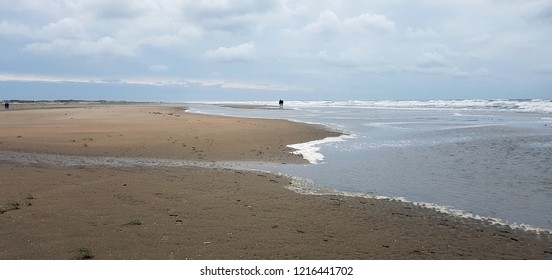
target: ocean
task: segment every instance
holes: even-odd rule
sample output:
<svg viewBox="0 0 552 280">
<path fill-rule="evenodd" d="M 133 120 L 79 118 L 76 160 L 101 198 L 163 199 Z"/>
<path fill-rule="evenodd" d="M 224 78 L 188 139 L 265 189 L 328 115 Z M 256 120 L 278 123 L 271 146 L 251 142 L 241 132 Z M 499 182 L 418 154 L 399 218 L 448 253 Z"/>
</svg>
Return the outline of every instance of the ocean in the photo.
<svg viewBox="0 0 552 280">
<path fill-rule="evenodd" d="M 190 112 L 217 115 L 279 119 L 308 123 L 321 124 L 345 134 L 341 137 L 331 138 L 290 146 L 312 163 L 303 165 L 259 164 L 248 166 L 243 162 L 240 167 L 282 173 L 297 178 L 296 191 L 307 193 L 335 193 L 407 201 L 456 215 L 471 217 L 530 230 L 552 231 L 552 100 L 428 100 L 424 101 L 286 101 L 283 109 L 277 109 L 277 102 L 235 102 L 239 104 L 257 105 L 253 109 L 230 107 L 212 103 L 187 103 Z M 227 106 L 237 104 L 224 102 Z"/>
</svg>

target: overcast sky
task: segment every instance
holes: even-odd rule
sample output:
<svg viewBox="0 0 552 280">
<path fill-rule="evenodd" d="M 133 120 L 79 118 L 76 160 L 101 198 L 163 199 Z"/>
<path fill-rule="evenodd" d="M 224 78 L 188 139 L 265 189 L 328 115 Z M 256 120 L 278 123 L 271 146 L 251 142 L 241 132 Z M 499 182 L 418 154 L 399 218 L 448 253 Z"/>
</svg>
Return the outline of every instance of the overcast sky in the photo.
<svg viewBox="0 0 552 280">
<path fill-rule="evenodd" d="M 418 0 L 333 1 L 329 0 L 235 0 L 181 0 L 80 0 L 0 0 L 0 99 L 91 99 L 184 101 L 191 100 L 269 100 L 282 98 L 299 100 L 386 99 L 540 98 L 552 99 L 552 0 Z"/>
</svg>

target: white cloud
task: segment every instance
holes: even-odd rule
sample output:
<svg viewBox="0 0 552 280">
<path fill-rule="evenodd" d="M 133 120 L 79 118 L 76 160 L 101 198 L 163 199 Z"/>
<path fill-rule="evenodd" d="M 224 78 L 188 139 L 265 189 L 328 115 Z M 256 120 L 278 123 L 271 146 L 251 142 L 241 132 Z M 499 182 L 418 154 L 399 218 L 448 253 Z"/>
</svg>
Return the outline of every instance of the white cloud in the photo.
<svg viewBox="0 0 552 280">
<path fill-rule="evenodd" d="M 444 67 L 428 68 L 416 67 L 414 68 L 409 68 L 405 69 L 405 71 L 414 73 L 419 74 L 433 75 L 438 76 L 443 76 L 457 78 L 468 78 L 472 75 L 467 71 L 465 71 L 457 67 Z"/>
<path fill-rule="evenodd" d="M 114 38 L 108 37 L 103 37 L 99 39 L 91 41 L 64 39 L 55 40 L 51 42 L 32 43 L 25 46 L 22 50 L 32 53 L 39 54 L 49 54 L 75 56 L 131 56 L 135 55 L 135 50 L 118 42 Z"/>
<path fill-rule="evenodd" d="M 353 33 L 374 31 L 395 32 L 396 30 L 395 23 L 383 15 L 368 13 L 364 13 L 358 16 L 346 18 L 341 21 L 334 11 L 330 10 L 326 10 L 321 13 L 316 21 L 308 24 L 299 30 L 300 33 L 313 34 L 336 33 L 334 34 L 343 33 Z"/>
<path fill-rule="evenodd" d="M 418 60 L 417 66 L 421 68 L 440 68 L 448 66 L 449 62 L 440 54 L 435 52 L 425 52 Z"/>
<path fill-rule="evenodd" d="M 406 32 L 406 36 L 409 38 L 414 39 L 425 39 L 437 36 L 437 33 L 430 28 L 425 29 L 408 27 Z"/>
<path fill-rule="evenodd" d="M 488 76 L 492 74 L 492 72 L 485 67 L 481 67 L 476 70 L 475 70 L 473 74 L 477 76 L 484 77 Z"/>
<path fill-rule="evenodd" d="M 37 32 L 37 36 L 41 38 L 48 39 L 52 38 L 59 39 L 80 39 L 89 38 L 88 33 L 85 28 L 83 23 L 79 20 L 72 18 L 64 18 L 54 23 L 50 23 L 43 27 Z"/>
<path fill-rule="evenodd" d="M 11 22 L 4 21 L 0 22 L 0 36 L 11 37 L 25 37 L 30 36 L 31 33 L 32 35 L 32 30 L 27 26 L 25 24 L 21 24 L 16 22 Z"/>
<path fill-rule="evenodd" d="M 311 91 L 311 89 L 302 87 L 282 85 L 257 84 L 250 83 L 236 82 L 221 82 L 220 84 L 221 88 L 238 89 L 250 90 L 271 91 Z"/>
<path fill-rule="evenodd" d="M 330 10 L 326 10 L 320 14 L 317 21 L 309 24 L 302 28 L 301 31 L 307 33 L 313 33 L 315 34 L 331 32 L 338 32 L 340 27 L 339 19 L 334 12 Z"/>
<path fill-rule="evenodd" d="M 348 18 L 343 21 L 343 27 L 361 31 L 366 30 L 379 30 L 389 32 L 395 32 L 396 30 L 395 23 L 387 18 L 386 16 L 377 14 L 365 13 L 359 16 Z"/>
<path fill-rule="evenodd" d="M 313 89 L 293 85 L 271 84 L 264 84 L 247 82 L 220 80 L 198 79 L 189 79 L 181 78 L 177 79 L 165 78 L 135 78 L 113 79 L 109 79 L 93 77 L 80 77 L 58 76 L 16 75 L 4 74 L 0 74 L 0 82 L 16 81 L 21 82 L 63 83 L 98 84 L 113 84 L 136 85 L 159 86 L 178 86 L 187 87 L 191 86 L 208 87 L 217 87 L 231 89 L 256 90 L 261 91 L 310 91 Z M 164 65 L 152 65 L 156 67 Z"/>
<path fill-rule="evenodd" d="M 486 79 L 492 76 L 492 72 L 488 68 L 484 67 L 480 67 L 473 71 L 468 71 L 456 66 L 451 66 L 449 62 L 438 54 L 434 53 L 425 53 L 422 60 L 427 60 L 428 65 L 418 65 L 413 68 L 409 67 L 404 69 L 406 72 L 410 72 L 419 74 L 423 74 L 441 76 L 445 76 L 455 78 L 471 78 Z"/>
<path fill-rule="evenodd" d="M 484 67 L 480 67 L 474 71 L 467 71 L 457 66 L 454 66 L 453 63 L 446 58 L 441 54 L 437 52 L 425 52 L 422 56 L 418 57 L 417 62 L 415 67 L 409 67 L 405 68 L 405 71 L 410 72 L 421 74 L 425 74 L 441 76 L 446 76 L 456 78 L 487 77 L 491 75 L 491 71 Z"/>
<path fill-rule="evenodd" d="M 552 0 L 502 1 L 489 0 L 471 1 L 405 1 L 266 0 L 178 0 L 111 1 L 107 0 L 30 0 L 0 1 L 0 64 L 4 73 L 67 73 L 83 70 L 85 76 L 109 72 L 118 77 L 133 75 L 190 76 L 206 80 L 215 76 L 223 81 L 229 77 L 238 81 L 217 83 L 221 87 L 248 85 L 262 89 L 264 81 L 270 84 L 300 83 L 306 87 L 341 89 L 343 85 L 358 85 L 360 93 L 363 85 L 372 86 L 361 73 L 377 74 L 381 85 L 392 84 L 391 79 L 420 73 L 445 76 L 492 80 L 499 77 L 524 84 L 537 81 L 549 88 L 548 76 L 552 71 L 549 47 L 552 43 L 550 32 Z M 35 61 L 49 63 L 48 69 L 37 67 Z M 248 75 L 254 64 L 256 75 Z M 227 62 L 215 66 L 211 62 Z"/>
<path fill-rule="evenodd" d="M 475 44 L 482 44 L 490 42 L 492 37 L 491 36 L 490 34 L 486 33 L 482 34 L 480 34 L 472 37 L 467 40 L 468 43 Z"/>
<path fill-rule="evenodd" d="M 326 50 L 318 52 L 317 57 L 323 62 L 329 65 L 347 68 L 351 68 L 355 69 L 363 66 L 368 63 L 367 59 L 360 54 L 355 54 L 351 52 L 341 52 L 334 54 L 332 54 Z"/>
<path fill-rule="evenodd" d="M 153 46 L 159 48 L 167 48 L 171 49 L 180 46 L 189 44 L 194 41 L 201 38 L 203 34 L 202 30 L 197 27 L 193 25 L 181 25 L 178 30 L 173 31 L 169 29 L 162 30 L 159 35 L 154 32 L 149 32 L 143 36 L 139 43 L 141 45 L 146 45 Z"/>
<path fill-rule="evenodd" d="M 256 48 L 254 42 L 249 42 L 237 46 L 231 47 L 220 47 L 214 50 L 210 50 L 205 53 L 205 57 L 218 62 L 245 62 L 254 60 L 256 57 Z"/>
</svg>

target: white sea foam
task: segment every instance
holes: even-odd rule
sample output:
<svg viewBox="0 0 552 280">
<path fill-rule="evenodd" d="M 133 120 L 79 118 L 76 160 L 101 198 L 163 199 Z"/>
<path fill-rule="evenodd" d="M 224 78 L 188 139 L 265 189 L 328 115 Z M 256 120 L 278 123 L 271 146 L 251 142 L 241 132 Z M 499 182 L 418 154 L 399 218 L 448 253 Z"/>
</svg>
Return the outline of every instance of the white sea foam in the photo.
<svg viewBox="0 0 552 280">
<path fill-rule="evenodd" d="M 509 100 L 501 100 L 465 99 L 467 100 L 372 100 L 374 101 L 366 100 L 324 101 L 285 101 L 291 108 L 318 107 L 354 107 L 380 109 L 396 109 L 419 110 L 475 110 L 524 112 L 545 113 L 552 113 L 552 100 L 535 99 Z M 254 103 L 263 103 L 261 102 L 251 102 Z"/>
<path fill-rule="evenodd" d="M 422 207 L 435 210 L 435 211 L 462 218 L 473 219 L 485 222 L 494 225 L 508 226 L 513 229 L 521 229 L 521 230 L 534 232 L 540 234 L 552 234 L 552 229 L 548 229 L 525 224 L 511 223 L 498 218 L 478 215 L 470 213 L 448 206 L 444 206 L 432 203 L 410 201 L 402 197 L 389 197 L 369 194 L 341 191 L 322 186 L 316 185 L 312 180 L 294 176 L 290 176 L 283 174 L 279 174 L 291 178 L 291 184 L 285 187 L 288 189 L 300 194 L 307 195 L 335 195 L 353 197 L 358 197 L 374 199 L 397 201 L 408 203 Z"/>
<path fill-rule="evenodd" d="M 320 140 L 316 140 L 308 142 L 289 145 L 286 146 L 297 150 L 292 152 L 293 154 L 300 155 L 312 164 L 317 164 L 321 163 L 324 159 L 324 155 L 320 153 L 320 145 L 333 142 L 340 142 L 349 139 L 357 137 L 356 135 L 351 134 L 349 135 L 342 135 L 338 137 L 328 137 Z"/>
<path fill-rule="evenodd" d="M 346 100 L 332 101 L 328 100 L 324 101 L 285 101 L 285 108 L 290 109 L 303 109 L 306 107 L 351 107 L 381 109 L 395 109 L 418 110 L 456 110 L 460 111 L 469 110 L 503 111 L 522 112 L 547 113 L 552 113 L 552 100 L 540 99 L 463 99 L 461 100 Z M 200 102 L 206 104 L 246 104 L 262 106 L 275 106 L 275 102 L 259 101 L 242 101 L 230 102 L 226 101 L 222 102 Z"/>
</svg>

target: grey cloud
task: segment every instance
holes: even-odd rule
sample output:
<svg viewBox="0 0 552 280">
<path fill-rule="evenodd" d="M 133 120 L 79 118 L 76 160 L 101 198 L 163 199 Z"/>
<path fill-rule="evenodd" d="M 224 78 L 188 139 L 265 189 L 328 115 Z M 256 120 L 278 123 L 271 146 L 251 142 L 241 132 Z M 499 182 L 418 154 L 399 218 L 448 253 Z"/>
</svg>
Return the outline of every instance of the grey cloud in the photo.
<svg viewBox="0 0 552 280">
<path fill-rule="evenodd" d="M 532 72 L 540 74 L 548 75 L 552 75 L 552 64 L 548 64 L 544 63 L 546 64 L 540 64 L 531 66 L 530 69 Z"/>
<path fill-rule="evenodd" d="M 118 1 L 106 0 L 97 0 L 93 1 L 83 1 L 83 5 L 85 10 L 89 11 L 95 15 L 99 19 L 105 20 L 128 19 L 133 19 L 141 16 L 147 14 L 152 7 L 154 3 L 150 1 L 116 0 Z"/>
<path fill-rule="evenodd" d="M 548 0 L 539 0 L 535 1 L 528 1 L 524 3 L 521 7 L 521 11 L 524 15 L 524 17 L 532 21 L 541 22 L 552 24 L 552 1 Z"/>
<path fill-rule="evenodd" d="M 185 13 L 191 14 L 198 17 L 224 17 L 257 14 L 265 14 L 282 7 L 282 1 L 276 0 L 256 1 L 258 0 L 243 0 L 239 1 L 225 0 L 193 0 L 191 1 L 185 1 L 181 7 Z"/>
<path fill-rule="evenodd" d="M 204 1 L 206 0 L 196 1 L 186 1 L 181 4 L 180 9 L 185 17 L 190 20 L 198 23 L 207 31 L 239 32 L 245 30 L 253 30 L 258 23 L 271 14 L 280 12 L 283 8 L 283 1 L 278 0 L 260 1 L 252 0 L 238 1 L 224 0 Z"/>
<path fill-rule="evenodd" d="M 151 65 L 149 68 L 150 71 L 157 72 L 164 72 L 169 70 L 169 67 L 166 65 L 158 64 L 154 64 L 156 65 Z"/>
</svg>

